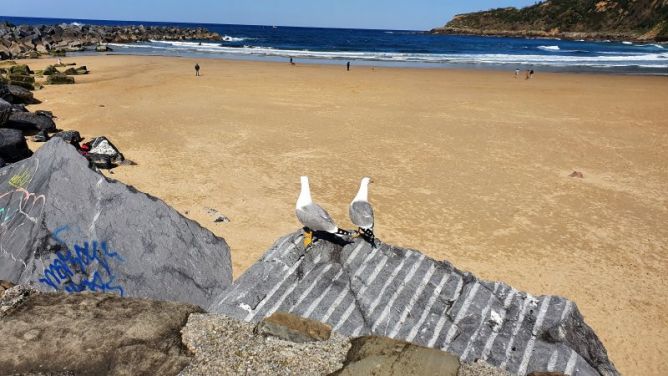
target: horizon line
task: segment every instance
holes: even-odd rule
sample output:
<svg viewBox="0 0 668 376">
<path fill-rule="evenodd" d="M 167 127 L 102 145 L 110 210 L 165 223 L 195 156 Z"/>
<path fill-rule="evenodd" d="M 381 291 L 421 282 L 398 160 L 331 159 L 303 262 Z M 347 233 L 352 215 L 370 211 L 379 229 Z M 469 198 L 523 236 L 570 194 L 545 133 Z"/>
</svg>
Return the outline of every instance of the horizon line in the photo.
<svg viewBox="0 0 668 376">
<path fill-rule="evenodd" d="M 22 16 L 0 15 L 0 20 L 6 18 L 42 19 L 72 21 L 98 21 L 113 22 L 154 23 L 181 24 L 209 25 L 224 26 L 242 26 L 265 27 L 274 28 L 272 27 L 293 28 L 329 29 L 342 30 L 359 30 L 382 31 L 424 32 L 427 32 L 432 29 L 423 30 L 403 29 L 366 28 L 358 27 L 335 27 L 313 26 L 301 26 L 279 25 L 244 24 L 228 23 L 195 22 L 177 21 L 159 21 L 137 20 L 96 19 L 90 18 L 61 18 L 63 17 Z"/>
</svg>

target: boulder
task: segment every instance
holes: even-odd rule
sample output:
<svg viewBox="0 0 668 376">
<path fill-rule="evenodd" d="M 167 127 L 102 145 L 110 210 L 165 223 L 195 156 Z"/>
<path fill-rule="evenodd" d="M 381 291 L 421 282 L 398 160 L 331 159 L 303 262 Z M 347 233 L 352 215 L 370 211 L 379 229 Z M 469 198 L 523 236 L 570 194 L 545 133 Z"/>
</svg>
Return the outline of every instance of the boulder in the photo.
<svg viewBox="0 0 668 376">
<path fill-rule="evenodd" d="M 58 71 L 53 65 L 49 65 L 43 70 L 42 74 L 45 75 L 51 75 L 57 73 L 58 73 Z"/>
<path fill-rule="evenodd" d="M 8 121 L 13 109 L 12 105 L 3 99 L 0 99 L 0 127 L 4 126 L 4 124 Z"/>
<path fill-rule="evenodd" d="M 0 95 L 4 99 L 11 103 L 18 104 L 30 104 L 37 103 L 32 92 L 28 89 L 19 86 L 13 85 L 6 85 L 4 91 L 0 87 Z"/>
<path fill-rule="evenodd" d="M 27 65 L 23 64 L 18 64 L 20 65 L 13 65 L 8 67 L 8 70 L 9 74 L 24 75 L 29 75 L 33 73 Z"/>
<path fill-rule="evenodd" d="M 25 139 L 21 131 L 13 129 L 0 128 L 0 157 L 4 163 L 14 163 L 29 157 L 32 155 L 32 151 L 28 147 Z M 8 280 L 12 279 L 2 277 L 0 272 L 0 279 Z M 0 212 L 5 214 L 7 209 L 2 209 Z M 0 248 L 0 260 L 2 257 L 2 251 Z M 0 228 L 0 234 L 2 234 L 2 230 Z"/>
<path fill-rule="evenodd" d="M 1 281 L 0 279 L 0 298 L 4 297 L 4 295 L 5 291 L 15 286 L 13 283 L 6 281 Z"/>
<path fill-rule="evenodd" d="M 61 138 L 53 138 L 39 149 L 33 157 L 0 170 L 0 183 L 7 193 L 0 196 L 0 207 L 6 214 L 0 229 L 0 279 L 32 286 L 43 291 L 90 292 L 107 292 L 129 297 L 148 298 L 189 303 L 204 307 L 231 285 L 232 279 L 230 252 L 226 242 L 194 222 L 184 217 L 157 198 L 149 196 L 119 182 L 111 180 L 88 168 L 89 162 Z M 0 129 L 4 132 L 21 132 L 8 129 Z"/>
<path fill-rule="evenodd" d="M 389 376 L 424 375 L 458 376 L 460 362 L 457 356 L 437 350 L 414 345 L 401 341 L 378 337 L 362 337 L 351 340 L 352 345 L 349 351 L 343 368 L 331 374 L 331 376 L 362 376 L 385 375 Z"/>
<path fill-rule="evenodd" d="M 35 83 L 35 79 L 31 75 L 15 74 L 10 74 L 9 73 L 8 78 L 12 83 L 16 82 L 29 84 L 33 84 Z"/>
<path fill-rule="evenodd" d="M 56 129 L 56 125 L 52 118 L 41 114 L 26 112 L 13 112 L 10 116 L 8 121 L 5 125 L 6 128 L 18 129 L 25 132 L 36 131 L 41 131 L 54 132 Z"/>
<path fill-rule="evenodd" d="M 12 112 L 29 112 L 25 106 L 24 104 L 13 104 L 11 105 L 12 109 Z"/>
<path fill-rule="evenodd" d="M 68 131 L 62 131 L 55 134 L 51 137 L 57 138 L 61 138 L 66 142 L 72 144 L 76 144 L 80 143 L 83 139 L 78 131 L 70 130 L 66 130 Z"/>
<path fill-rule="evenodd" d="M 55 73 L 53 74 L 48 76 L 46 82 L 44 83 L 51 85 L 70 84 L 74 84 L 75 82 L 74 78 L 73 78 L 61 73 Z"/>
<path fill-rule="evenodd" d="M 303 343 L 329 340 L 331 333 L 331 326 L 316 321 L 307 319 L 298 316 L 283 312 L 277 312 L 271 316 L 262 320 L 255 328 L 255 333 L 260 335 L 273 336 L 288 341 L 296 343 Z"/>
<path fill-rule="evenodd" d="M 22 88 L 26 90 L 35 90 L 35 84 L 27 82 L 16 80 L 10 80 L 9 83 L 10 85 Z"/>
<path fill-rule="evenodd" d="M 342 240 L 323 236 L 306 251 L 303 246 L 303 235 L 300 231 L 282 238 L 209 307 L 210 311 L 224 314 L 250 322 L 257 322 L 279 310 L 329 324 L 335 332 L 348 336 L 382 336 L 409 342 L 418 345 L 454 353 L 465 363 L 479 358 L 493 366 L 521 375 L 536 371 L 553 371 L 580 376 L 619 375 L 600 340 L 587 324 L 574 302 L 558 296 L 534 296 L 517 290 L 503 283 L 480 280 L 471 274 L 454 268 L 449 262 L 432 260 L 417 251 L 389 245 L 378 241 L 375 248 L 362 239 Z"/>
<path fill-rule="evenodd" d="M 0 319 L 0 336 L 3 348 L 12 350 L 0 352 L 0 374 L 13 374 L 128 375 L 176 375 L 191 362 L 191 356 L 181 344 L 180 331 L 192 313 L 202 312 L 200 308 L 191 305 L 135 299 L 123 299 L 112 295 L 100 294 L 32 294 L 23 297 L 22 301 L 11 311 Z"/>
<path fill-rule="evenodd" d="M 106 45 L 99 45 L 95 47 L 96 52 L 108 52 L 112 51 L 112 49 Z"/>
<path fill-rule="evenodd" d="M 86 151 L 86 157 L 99 168 L 108 169 L 113 168 L 115 164 L 121 164 L 125 159 L 123 155 L 113 143 L 102 135 L 101 137 L 96 137 L 82 146 L 82 149 Z"/>
</svg>

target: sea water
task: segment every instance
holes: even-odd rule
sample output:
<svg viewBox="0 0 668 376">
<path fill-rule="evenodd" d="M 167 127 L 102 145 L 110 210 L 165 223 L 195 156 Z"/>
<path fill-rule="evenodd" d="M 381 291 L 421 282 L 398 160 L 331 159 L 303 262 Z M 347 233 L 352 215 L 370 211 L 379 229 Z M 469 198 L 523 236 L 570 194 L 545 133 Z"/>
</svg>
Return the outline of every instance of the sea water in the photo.
<svg viewBox="0 0 668 376">
<path fill-rule="evenodd" d="M 111 44 L 115 54 L 156 55 L 254 60 L 286 61 L 291 58 L 298 63 L 320 63 L 343 64 L 349 61 L 354 65 L 431 67 L 461 67 L 489 69 L 607 72 L 668 75 L 668 45 L 653 43 L 575 41 L 552 39 L 538 39 L 449 35 L 432 35 L 422 31 L 315 28 L 296 27 L 144 22 L 125 21 L 28 18 L 0 17 L 0 21 L 5 20 L 14 24 L 52 24 L 67 23 L 79 25 L 127 25 L 203 27 L 224 37 L 219 41 L 200 40 L 178 41 L 167 41 L 157 40 L 128 44 Z"/>
</svg>

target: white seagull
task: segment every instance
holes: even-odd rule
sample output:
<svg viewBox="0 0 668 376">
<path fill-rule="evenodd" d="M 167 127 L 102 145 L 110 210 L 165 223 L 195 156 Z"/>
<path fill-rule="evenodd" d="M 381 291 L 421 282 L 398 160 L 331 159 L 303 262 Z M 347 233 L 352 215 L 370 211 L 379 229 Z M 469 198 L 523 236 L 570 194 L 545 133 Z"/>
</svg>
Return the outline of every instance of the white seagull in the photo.
<svg viewBox="0 0 668 376">
<path fill-rule="evenodd" d="M 304 246 L 305 248 L 313 243 L 313 231 L 325 232 L 337 235 L 350 235 L 347 231 L 339 229 L 329 214 L 321 207 L 312 201 L 309 184 L 308 177 L 302 175 L 301 180 L 301 191 L 296 204 L 296 216 L 304 227 Z"/>
<path fill-rule="evenodd" d="M 349 206 L 349 215 L 352 223 L 358 226 L 358 236 L 362 236 L 373 245 L 375 238 L 373 231 L 374 225 L 374 216 L 373 209 L 368 200 L 368 187 L 372 180 L 367 177 L 362 179 L 358 193 Z"/>
</svg>

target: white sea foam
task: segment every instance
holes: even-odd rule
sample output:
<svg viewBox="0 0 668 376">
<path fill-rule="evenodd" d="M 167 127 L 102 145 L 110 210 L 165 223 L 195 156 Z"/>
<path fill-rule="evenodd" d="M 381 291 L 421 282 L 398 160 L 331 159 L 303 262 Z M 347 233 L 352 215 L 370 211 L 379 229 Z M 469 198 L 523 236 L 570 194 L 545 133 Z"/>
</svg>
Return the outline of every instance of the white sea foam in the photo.
<svg viewBox="0 0 668 376">
<path fill-rule="evenodd" d="M 538 49 L 551 52 L 559 51 L 561 50 L 559 46 L 539 46 Z"/>
<path fill-rule="evenodd" d="M 592 67 L 615 66 L 644 66 L 656 68 L 668 68 L 668 53 L 645 53 L 631 54 L 627 52 L 616 54 L 601 54 L 595 56 L 555 54 L 531 54 L 527 55 L 511 54 L 439 54 L 417 53 L 371 52 L 292 50 L 258 46 L 231 47 L 215 43 L 206 43 L 171 41 L 151 41 L 151 43 L 123 44 L 109 44 L 118 48 L 125 48 L 134 50 L 143 49 L 149 51 L 165 51 L 162 53 L 200 53 L 239 56 L 275 57 L 331 60 L 355 60 L 389 62 L 423 63 L 486 64 L 512 64 L 544 66 L 587 66 Z M 571 50 L 559 50 L 564 53 Z"/>
<path fill-rule="evenodd" d="M 223 41 L 228 42 L 239 42 L 251 39 L 251 38 L 238 37 L 234 37 L 226 35 L 225 34 L 222 38 Z"/>
<path fill-rule="evenodd" d="M 629 41 L 623 41 L 622 44 L 627 45 L 633 45 L 633 43 Z"/>
</svg>

